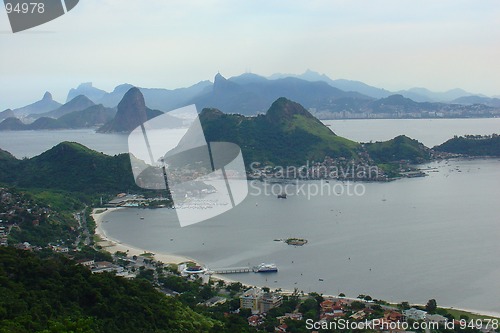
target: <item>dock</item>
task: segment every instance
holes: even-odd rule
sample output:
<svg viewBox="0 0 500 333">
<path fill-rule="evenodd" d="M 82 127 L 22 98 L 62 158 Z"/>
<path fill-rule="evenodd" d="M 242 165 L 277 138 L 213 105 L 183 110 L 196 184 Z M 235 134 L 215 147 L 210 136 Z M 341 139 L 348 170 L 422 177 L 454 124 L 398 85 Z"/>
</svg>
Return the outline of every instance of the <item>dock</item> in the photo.
<svg viewBox="0 0 500 333">
<path fill-rule="evenodd" d="M 254 271 L 249 267 L 234 267 L 230 268 L 222 268 L 210 269 L 210 272 L 214 274 L 231 274 L 244 273 L 248 273 Z"/>
</svg>

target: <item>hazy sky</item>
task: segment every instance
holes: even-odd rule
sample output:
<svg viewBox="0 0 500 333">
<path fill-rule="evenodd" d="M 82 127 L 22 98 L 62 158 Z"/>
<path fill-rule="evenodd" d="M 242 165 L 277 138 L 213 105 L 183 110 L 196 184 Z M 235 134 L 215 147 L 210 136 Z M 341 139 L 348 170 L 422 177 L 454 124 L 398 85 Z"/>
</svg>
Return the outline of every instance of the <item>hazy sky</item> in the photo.
<svg viewBox="0 0 500 333">
<path fill-rule="evenodd" d="M 459 87 L 471 92 L 500 96 L 500 2 L 496 0 L 467 1 L 455 0 L 302 0 L 146 0 L 80 0 L 79 5 L 65 15 L 53 21 L 25 32 L 12 34 L 5 10 L 0 7 L 0 109 L 19 107 L 39 99 L 48 89 L 60 103 L 65 101 L 68 90 L 82 82 L 92 81 L 96 87 L 110 91 L 117 85 L 125 82 L 144 87 L 176 88 L 191 85 L 202 80 L 212 80 L 217 71 L 227 77 L 249 72 L 267 76 L 277 72 L 301 74 L 308 68 L 326 74 L 334 79 L 341 78 L 356 80 L 391 90 L 422 86 L 437 92 Z"/>
</svg>

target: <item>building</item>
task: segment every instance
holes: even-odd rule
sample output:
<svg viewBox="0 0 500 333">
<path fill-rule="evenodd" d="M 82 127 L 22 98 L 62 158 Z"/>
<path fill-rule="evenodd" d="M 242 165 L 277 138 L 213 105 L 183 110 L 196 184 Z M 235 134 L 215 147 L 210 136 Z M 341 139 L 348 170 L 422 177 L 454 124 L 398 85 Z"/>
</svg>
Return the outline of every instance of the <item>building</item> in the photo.
<svg viewBox="0 0 500 333">
<path fill-rule="evenodd" d="M 259 288 L 251 288 L 243 293 L 240 297 L 240 308 L 250 309 L 254 314 L 259 313 L 266 313 L 273 308 L 278 307 L 282 304 L 283 300 L 282 296 L 278 294 L 272 293 L 265 293 Z"/>
<path fill-rule="evenodd" d="M 277 294 L 271 293 L 266 293 L 264 294 L 263 294 L 259 301 L 259 309 L 261 313 L 267 313 L 270 309 L 278 307 L 282 304 L 283 300 L 282 296 Z"/>
<path fill-rule="evenodd" d="M 405 310 L 403 311 L 403 315 L 408 319 L 417 320 L 415 321 L 423 320 L 425 319 L 427 312 L 425 311 L 414 308 L 409 308 L 411 309 Z"/>
<path fill-rule="evenodd" d="M 261 315 L 253 315 L 248 318 L 248 322 L 250 326 L 256 327 L 264 323 L 264 321 Z"/>
<path fill-rule="evenodd" d="M 367 313 L 362 310 L 358 311 L 349 317 L 355 320 L 360 320 L 365 318 Z"/>
<path fill-rule="evenodd" d="M 333 314 L 333 309 L 335 305 L 335 303 L 333 300 L 329 299 L 328 299 L 324 301 L 320 304 L 321 310 L 322 312 L 327 313 L 332 312 Z"/>
<path fill-rule="evenodd" d="M 77 263 L 83 266 L 90 267 L 94 266 L 95 265 L 95 261 L 91 259 L 84 259 L 82 260 L 78 260 Z"/>
<path fill-rule="evenodd" d="M 203 305 L 210 307 L 212 307 L 218 305 L 223 304 L 227 302 L 227 298 L 222 297 L 218 296 L 215 296 L 211 298 L 203 303 Z"/>
<path fill-rule="evenodd" d="M 124 268 L 116 265 L 110 262 L 103 261 L 101 262 L 95 262 L 95 263 L 91 268 L 92 273 L 113 272 L 118 273 L 122 273 L 124 270 Z"/>
<path fill-rule="evenodd" d="M 388 311 L 387 313 L 386 311 L 384 318 L 389 322 L 403 322 L 404 317 L 403 316 L 402 314 L 396 311 Z"/>
<path fill-rule="evenodd" d="M 243 293 L 240 297 L 240 308 L 249 309 L 251 309 L 252 313 L 258 313 L 259 311 L 259 299 L 261 298 L 262 294 L 262 290 L 258 288 L 251 288 Z"/>
<path fill-rule="evenodd" d="M 439 323 L 439 324 L 443 324 L 447 322 L 447 318 L 443 316 L 436 314 L 426 314 L 425 320 L 428 322 Z"/>
</svg>

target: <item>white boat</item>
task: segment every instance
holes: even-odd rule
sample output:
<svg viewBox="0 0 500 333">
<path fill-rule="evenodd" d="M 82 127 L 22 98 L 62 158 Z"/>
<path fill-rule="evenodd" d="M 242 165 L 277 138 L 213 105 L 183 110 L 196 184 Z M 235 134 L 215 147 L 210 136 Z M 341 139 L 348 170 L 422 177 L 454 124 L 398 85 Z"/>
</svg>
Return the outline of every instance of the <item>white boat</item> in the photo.
<svg viewBox="0 0 500 333">
<path fill-rule="evenodd" d="M 278 269 L 276 265 L 275 264 L 271 264 L 261 263 L 260 265 L 256 266 L 253 268 L 254 272 L 259 273 L 265 273 L 278 272 Z"/>
</svg>

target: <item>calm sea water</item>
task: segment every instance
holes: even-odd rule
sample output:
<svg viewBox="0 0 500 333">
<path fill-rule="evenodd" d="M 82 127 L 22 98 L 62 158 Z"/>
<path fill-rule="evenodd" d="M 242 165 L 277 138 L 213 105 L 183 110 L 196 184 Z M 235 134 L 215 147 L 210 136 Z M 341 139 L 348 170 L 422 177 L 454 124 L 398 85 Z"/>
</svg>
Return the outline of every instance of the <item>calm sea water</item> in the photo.
<svg viewBox="0 0 500 333">
<path fill-rule="evenodd" d="M 231 211 L 202 223 L 180 229 L 174 209 L 147 210 L 126 209 L 109 214 L 103 226 L 110 237 L 155 252 L 169 252 L 193 257 L 213 268 L 219 267 L 256 265 L 262 262 L 275 262 L 280 270 L 275 274 L 239 274 L 231 277 L 244 283 L 332 294 L 343 292 L 349 295 L 368 294 L 376 298 L 424 303 L 431 298 L 437 299 L 438 304 L 500 313 L 500 159 L 456 160 L 429 163 L 429 177 L 403 180 L 387 183 L 365 183 L 364 196 L 337 195 L 342 184 L 332 182 L 327 186 L 336 187 L 329 195 L 319 195 L 308 198 L 303 195 L 295 195 L 280 201 L 274 195 L 256 194 L 257 189 L 264 189 L 261 183 L 250 183 L 250 194 L 244 202 Z M 429 146 L 440 144 L 454 135 L 500 133 L 500 119 L 441 120 L 346 120 L 326 121 L 337 134 L 359 141 L 385 140 L 403 133 Z M 126 136 L 96 134 L 91 130 L 70 131 L 0 132 L 0 147 L 19 157 L 36 155 L 64 140 L 78 141 L 96 150 L 114 154 L 127 151 Z M 310 242 L 303 247 L 294 247 L 273 240 L 288 237 L 304 237 Z"/>
<path fill-rule="evenodd" d="M 328 120 L 323 122 L 332 126 L 331 129 L 337 134 L 359 142 L 380 141 L 388 140 L 402 134 L 418 140 L 428 147 L 432 147 L 441 144 L 455 135 L 478 134 L 483 135 L 497 133 L 500 131 L 500 118 L 493 118 L 489 119 L 417 119 L 413 120 L 397 119 L 350 120 Z"/>
<path fill-rule="evenodd" d="M 490 119 L 423 119 L 415 120 L 393 119 L 369 120 L 331 120 L 323 121 L 337 134 L 353 140 L 363 142 L 388 140 L 398 135 L 403 134 L 420 141 L 429 147 L 440 144 L 455 135 L 474 134 L 490 134 L 500 132 L 500 117 Z M 127 144 L 127 135 L 121 134 L 98 134 L 92 129 L 75 130 L 19 131 L 0 131 L 0 148 L 9 151 L 19 158 L 36 156 L 63 141 L 75 141 L 83 144 L 97 151 L 112 155 L 128 151 Z M 186 130 L 173 130 L 169 132 L 175 138 Z"/>
</svg>

